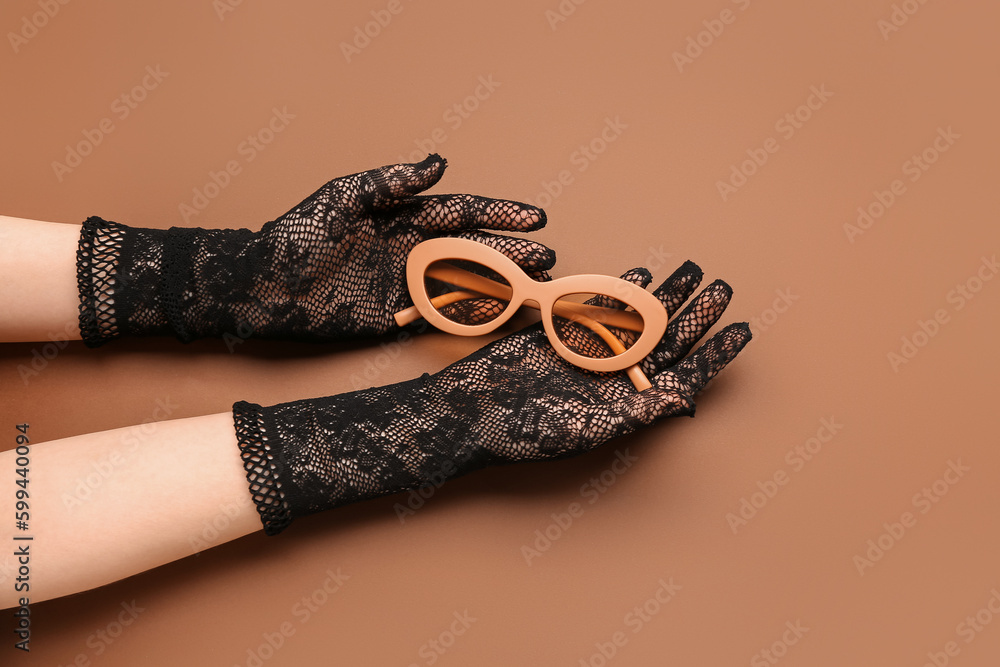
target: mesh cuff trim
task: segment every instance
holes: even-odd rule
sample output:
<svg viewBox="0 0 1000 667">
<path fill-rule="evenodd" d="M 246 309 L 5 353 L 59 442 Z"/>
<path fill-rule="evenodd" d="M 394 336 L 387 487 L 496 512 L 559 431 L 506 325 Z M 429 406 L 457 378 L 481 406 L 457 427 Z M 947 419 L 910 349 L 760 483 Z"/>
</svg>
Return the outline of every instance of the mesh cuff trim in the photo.
<svg viewBox="0 0 1000 667">
<path fill-rule="evenodd" d="M 275 460 L 267 441 L 261 406 L 243 401 L 234 404 L 233 412 L 237 438 L 252 497 L 262 521 L 264 532 L 270 536 L 276 535 L 288 527 L 293 518 L 287 506 L 277 478 L 281 466 Z"/>
<path fill-rule="evenodd" d="M 79 325 L 82 339 L 88 347 L 98 347 L 111 340 L 118 338 L 121 334 L 116 315 L 114 296 L 117 283 L 116 275 L 126 227 L 91 215 L 83 224 L 77 251 L 77 281 L 80 300 L 79 311 Z"/>
</svg>

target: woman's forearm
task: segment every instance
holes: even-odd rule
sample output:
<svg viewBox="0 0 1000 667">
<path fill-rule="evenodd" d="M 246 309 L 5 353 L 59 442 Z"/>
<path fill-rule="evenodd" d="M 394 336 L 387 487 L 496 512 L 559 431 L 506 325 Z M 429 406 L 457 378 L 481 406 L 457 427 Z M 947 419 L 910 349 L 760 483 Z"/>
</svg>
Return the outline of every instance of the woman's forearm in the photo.
<svg viewBox="0 0 1000 667">
<path fill-rule="evenodd" d="M 235 435 L 231 412 L 207 416 L 156 422 L 30 445 L 28 456 L 29 519 L 26 532 L 14 531 L 15 496 L 13 484 L 0 484 L 0 515 L 10 518 L 0 523 L 0 544 L 5 545 L 0 560 L 0 609 L 16 605 L 20 595 L 28 598 L 32 603 L 84 591 L 158 566 L 261 529 L 261 521 L 252 502 Z M 17 593 L 15 586 L 19 564 L 11 544 L 30 545 L 30 591 Z M 16 451 L 0 452 L 0 470 L 8 480 L 15 480 Z M 32 541 L 14 541 L 14 533 L 21 537 L 31 535 Z"/>
<path fill-rule="evenodd" d="M 15 342 L 79 339 L 79 300 L 76 275 L 76 253 L 81 225 L 46 222 L 0 215 L 0 342 Z"/>
</svg>

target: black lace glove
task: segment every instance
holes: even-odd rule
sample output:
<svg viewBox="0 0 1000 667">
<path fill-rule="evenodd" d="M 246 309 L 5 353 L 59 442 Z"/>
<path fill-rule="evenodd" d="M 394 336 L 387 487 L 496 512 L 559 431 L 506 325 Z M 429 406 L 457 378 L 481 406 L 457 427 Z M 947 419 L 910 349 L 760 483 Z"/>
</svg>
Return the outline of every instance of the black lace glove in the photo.
<svg viewBox="0 0 1000 667">
<path fill-rule="evenodd" d="M 486 229 L 526 232 L 545 226 L 544 211 L 524 204 L 469 195 L 414 196 L 439 181 L 447 164 L 439 155 L 431 155 L 421 163 L 392 165 L 332 180 L 292 210 L 255 232 L 245 229 L 206 230 L 201 228 L 137 229 L 92 217 L 84 223 L 77 255 L 81 333 L 86 345 L 95 347 L 122 335 L 174 335 L 186 342 L 202 337 L 230 335 L 320 341 L 382 334 L 397 328 L 392 314 L 411 305 L 405 279 L 405 262 L 410 249 L 427 238 L 450 235 L 474 239 L 504 252 L 528 272 L 537 274 L 553 266 L 555 254 L 540 243 L 476 231 Z"/>
<path fill-rule="evenodd" d="M 248 481 L 266 532 L 273 535 L 284 529 L 294 518 L 357 501 L 406 490 L 492 465 L 567 457 L 588 451 L 605 442 L 666 416 L 694 415 L 694 395 L 735 357 L 752 336 L 746 323 L 727 326 L 687 359 L 683 358 L 721 316 L 732 295 L 729 286 L 718 280 L 701 292 L 669 325 L 660 344 L 642 363 L 654 386 L 639 393 L 624 373 L 598 373 L 582 370 L 557 356 L 539 323 L 498 340 L 436 374 L 393 385 L 317 399 L 292 402 L 267 408 L 244 402 L 234 404 L 235 425 Z M 654 292 L 671 314 L 693 293 L 701 279 L 701 269 L 688 261 Z M 622 276 L 646 288 L 652 278 L 646 269 L 635 269 Z"/>
</svg>

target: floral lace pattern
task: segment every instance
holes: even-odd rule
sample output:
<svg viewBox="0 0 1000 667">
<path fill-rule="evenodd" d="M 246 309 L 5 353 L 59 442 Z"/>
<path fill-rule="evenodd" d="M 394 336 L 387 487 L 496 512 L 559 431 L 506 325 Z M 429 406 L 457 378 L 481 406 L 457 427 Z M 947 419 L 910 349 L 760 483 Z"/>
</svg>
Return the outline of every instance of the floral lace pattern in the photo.
<svg viewBox="0 0 1000 667">
<path fill-rule="evenodd" d="M 87 345 L 98 346 L 120 335 L 173 335 L 183 341 L 223 335 L 317 341 L 379 335 L 397 328 L 392 314 L 411 305 L 405 278 L 405 263 L 410 250 L 423 240 L 445 234 L 471 238 L 506 253 L 525 270 L 540 276 L 555 263 L 554 252 L 530 240 L 492 234 L 482 230 L 531 231 L 545 226 L 544 212 L 524 204 L 470 195 L 416 195 L 439 180 L 447 163 L 434 154 L 421 163 L 393 165 L 332 180 L 280 218 L 265 224 L 258 233 L 245 229 L 206 230 L 201 228 L 137 229 L 93 217 L 84 222 L 77 264 L 81 303 L 81 324 Z"/>
<path fill-rule="evenodd" d="M 693 415 L 695 394 L 733 359 L 751 337 L 746 323 L 727 326 L 690 356 L 684 358 L 722 314 L 732 294 L 727 284 L 717 280 L 696 297 L 670 324 L 659 346 L 643 363 L 654 387 L 639 393 L 623 373 L 599 373 L 582 370 L 557 356 L 540 325 L 534 325 L 498 340 L 436 374 L 388 386 L 267 407 L 238 402 L 235 412 L 245 464 L 255 483 L 272 485 L 268 497 L 281 497 L 290 519 L 346 504 L 417 487 L 436 479 L 458 476 L 489 465 L 563 458 L 586 452 L 607 441 L 668 416 Z M 690 297 L 702 277 L 699 269 L 689 261 L 654 292 L 671 312 Z M 254 462 L 264 460 L 251 446 L 262 438 L 245 434 L 266 433 L 276 465 L 265 470 Z M 634 270 L 622 276 L 645 286 L 650 281 L 648 270 Z M 261 511 L 266 533 L 277 534 L 288 522 L 269 522 L 266 511 Z"/>
</svg>

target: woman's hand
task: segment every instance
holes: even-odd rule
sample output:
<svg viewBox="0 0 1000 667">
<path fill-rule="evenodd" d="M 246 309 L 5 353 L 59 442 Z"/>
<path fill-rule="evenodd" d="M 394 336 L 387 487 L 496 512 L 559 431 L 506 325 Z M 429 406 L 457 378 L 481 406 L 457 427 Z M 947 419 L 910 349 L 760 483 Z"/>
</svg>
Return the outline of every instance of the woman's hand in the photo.
<svg viewBox="0 0 1000 667">
<path fill-rule="evenodd" d="M 238 438 L 248 478 L 267 533 L 278 533 L 298 516 L 434 483 L 491 465 L 560 458 L 580 454 L 663 417 L 694 414 L 694 396 L 735 357 L 752 337 L 746 323 L 729 325 L 689 356 L 690 350 L 718 320 L 730 301 L 731 289 L 718 280 L 706 288 L 670 322 L 658 346 L 642 363 L 653 386 L 639 393 L 624 372 L 600 373 L 583 370 L 556 354 L 540 323 L 506 336 L 435 374 L 387 386 L 267 407 L 241 402 L 234 406 Z M 688 261 L 653 292 L 671 314 L 687 300 L 701 281 L 701 269 Z M 622 277 L 645 287 L 652 278 L 646 269 L 634 269 Z M 602 305 L 621 305 L 608 299 Z"/>
<path fill-rule="evenodd" d="M 83 224 L 77 258 L 77 273 L 81 302 L 81 335 L 87 344 L 95 347 L 120 336 L 173 335 L 185 342 L 204 337 L 228 337 L 323 341 L 379 335 L 398 328 L 392 315 L 411 305 L 404 271 L 409 250 L 427 238 L 452 235 L 473 239 L 502 251 L 525 270 L 543 280 L 556 259 L 553 251 L 533 241 L 491 234 L 482 230 L 531 231 L 545 226 L 545 212 L 525 204 L 470 195 L 417 195 L 441 179 L 446 162 L 435 154 L 420 163 L 393 165 L 334 179 L 283 216 L 265 224 L 259 232 L 243 229 L 172 228 L 168 230 L 135 228 L 93 217 Z"/>
<path fill-rule="evenodd" d="M 253 291 L 262 301 L 274 305 L 271 319 L 287 319 L 290 328 L 303 330 L 324 338 L 348 335 L 380 335 L 396 328 L 393 314 L 411 305 L 405 275 L 406 258 L 413 247 L 426 239 L 443 236 L 458 236 L 473 239 L 503 252 L 529 273 L 537 274 L 553 267 L 556 255 L 543 245 L 529 240 L 491 234 L 481 230 L 528 232 L 544 227 L 546 220 L 543 210 L 516 202 L 469 195 L 417 195 L 440 180 L 447 163 L 439 156 L 431 155 L 421 163 L 392 165 L 332 180 L 284 215 L 262 228 L 260 236 L 263 269 Z"/>
</svg>

